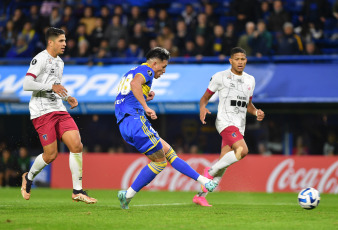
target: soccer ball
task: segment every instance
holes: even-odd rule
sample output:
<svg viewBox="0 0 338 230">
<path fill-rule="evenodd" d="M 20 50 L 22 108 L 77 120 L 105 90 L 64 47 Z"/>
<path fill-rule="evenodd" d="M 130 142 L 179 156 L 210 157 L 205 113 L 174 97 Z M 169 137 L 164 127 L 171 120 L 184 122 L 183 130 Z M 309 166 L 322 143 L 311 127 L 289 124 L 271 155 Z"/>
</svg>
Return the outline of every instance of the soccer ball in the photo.
<svg viewBox="0 0 338 230">
<path fill-rule="evenodd" d="M 300 191 L 298 195 L 298 202 L 301 207 L 305 209 L 312 209 L 318 206 L 318 205 L 320 201 L 320 193 L 315 189 L 311 187 L 309 187 Z"/>
</svg>

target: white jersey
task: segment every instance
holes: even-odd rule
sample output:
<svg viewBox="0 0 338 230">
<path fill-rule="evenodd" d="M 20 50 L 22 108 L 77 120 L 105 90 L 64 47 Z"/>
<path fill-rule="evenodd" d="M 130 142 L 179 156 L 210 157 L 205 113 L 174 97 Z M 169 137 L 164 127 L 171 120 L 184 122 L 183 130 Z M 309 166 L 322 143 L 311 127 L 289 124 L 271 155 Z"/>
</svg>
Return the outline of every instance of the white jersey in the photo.
<svg viewBox="0 0 338 230">
<path fill-rule="evenodd" d="M 218 111 L 216 121 L 216 130 L 220 133 L 226 128 L 230 126 L 234 126 L 238 128 L 241 134 L 244 135 L 246 120 L 247 106 L 249 101 L 252 97 L 255 86 L 255 81 L 254 77 L 244 72 L 240 75 L 236 75 L 229 69 L 224 71 L 219 72 L 212 76 L 209 84 L 208 89 L 210 93 L 214 93 L 218 91 L 219 100 Z"/>
<path fill-rule="evenodd" d="M 35 80 L 35 81 L 43 84 L 48 85 L 48 90 L 44 91 L 41 90 L 37 91 L 33 91 L 32 94 L 29 105 L 30 114 L 32 119 L 36 118 L 48 113 L 56 111 L 67 111 L 65 106 L 63 105 L 63 101 L 61 97 L 57 94 L 52 91 L 52 85 L 56 83 L 61 83 L 63 73 L 64 63 L 60 57 L 58 56 L 55 58 L 48 53 L 46 49 L 35 56 L 32 60 L 29 68 L 27 72 L 26 76 L 32 76 Z"/>
</svg>

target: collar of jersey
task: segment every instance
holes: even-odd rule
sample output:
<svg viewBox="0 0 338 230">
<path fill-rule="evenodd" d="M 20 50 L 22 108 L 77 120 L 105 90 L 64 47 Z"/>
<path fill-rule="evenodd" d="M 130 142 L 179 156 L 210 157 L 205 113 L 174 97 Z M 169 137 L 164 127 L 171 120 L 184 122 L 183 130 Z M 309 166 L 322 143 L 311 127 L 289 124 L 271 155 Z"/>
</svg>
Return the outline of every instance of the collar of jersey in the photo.
<svg viewBox="0 0 338 230">
<path fill-rule="evenodd" d="M 143 63 L 140 65 L 145 65 L 151 68 L 149 64 L 147 63 Z"/>
</svg>

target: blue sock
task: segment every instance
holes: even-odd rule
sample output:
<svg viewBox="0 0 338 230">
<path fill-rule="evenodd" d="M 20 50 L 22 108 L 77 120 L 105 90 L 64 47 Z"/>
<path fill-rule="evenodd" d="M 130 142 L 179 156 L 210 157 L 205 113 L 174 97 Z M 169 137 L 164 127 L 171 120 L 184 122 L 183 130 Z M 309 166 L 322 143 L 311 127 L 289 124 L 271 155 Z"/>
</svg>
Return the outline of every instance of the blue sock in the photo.
<svg viewBox="0 0 338 230">
<path fill-rule="evenodd" d="M 167 163 L 166 161 L 162 162 L 152 162 L 147 165 L 142 169 L 140 173 L 135 180 L 131 186 L 131 187 L 134 191 L 138 192 L 145 186 L 151 182 L 156 176 L 158 174 L 166 167 Z"/>
<path fill-rule="evenodd" d="M 166 154 L 165 153 L 166 158 L 171 164 L 173 168 L 185 175 L 195 180 L 197 180 L 200 175 L 188 164 L 185 161 L 178 157 L 174 150 L 171 147 Z"/>
</svg>

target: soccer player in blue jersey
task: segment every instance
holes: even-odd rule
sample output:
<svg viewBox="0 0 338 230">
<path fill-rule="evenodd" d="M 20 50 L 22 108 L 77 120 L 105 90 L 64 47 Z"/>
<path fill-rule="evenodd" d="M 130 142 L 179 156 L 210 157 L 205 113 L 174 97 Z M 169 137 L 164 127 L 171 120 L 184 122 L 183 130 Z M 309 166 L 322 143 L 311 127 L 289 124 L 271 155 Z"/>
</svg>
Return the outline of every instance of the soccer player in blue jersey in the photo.
<svg viewBox="0 0 338 230">
<path fill-rule="evenodd" d="M 122 190 L 118 192 L 118 197 L 122 209 L 129 209 L 128 204 L 135 195 L 139 191 L 153 180 L 166 166 L 168 161 L 177 170 L 183 174 L 201 183 L 208 191 L 212 192 L 217 185 L 214 181 L 200 175 L 185 162 L 177 156 L 175 152 L 168 143 L 164 141 L 152 127 L 146 116 L 149 116 L 152 120 L 157 119 L 155 111 L 148 107 L 147 102 L 153 99 L 155 94 L 151 89 L 153 78 L 157 79 L 164 74 L 170 58 L 170 54 L 166 49 L 159 47 L 155 47 L 146 54 L 147 61 L 141 65 L 128 71 L 121 79 L 118 89 L 118 95 L 115 101 L 115 113 L 121 134 L 125 141 L 136 148 L 140 152 L 148 157 L 152 161 L 145 166 L 132 184 L 127 190 Z"/>
</svg>

